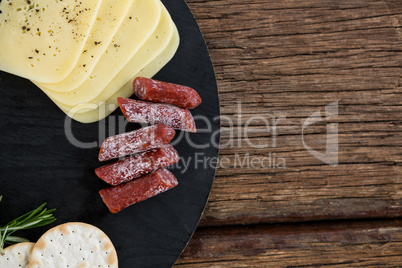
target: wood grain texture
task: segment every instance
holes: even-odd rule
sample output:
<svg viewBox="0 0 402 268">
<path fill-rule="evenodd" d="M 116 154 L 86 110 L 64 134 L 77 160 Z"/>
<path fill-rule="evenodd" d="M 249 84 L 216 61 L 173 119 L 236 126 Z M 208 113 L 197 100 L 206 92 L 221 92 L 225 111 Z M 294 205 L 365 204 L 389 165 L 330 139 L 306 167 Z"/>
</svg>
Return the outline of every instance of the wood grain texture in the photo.
<svg viewBox="0 0 402 268">
<path fill-rule="evenodd" d="M 399 267 L 402 262 L 402 233 L 401 222 L 380 222 L 371 223 L 361 222 L 348 222 L 341 224 L 336 223 L 296 225 L 260 226 L 237 228 L 231 227 L 215 228 L 203 228 L 198 231 L 174 267 L 318 267 Z"/>
<path fill-rule="evenodd" d="M 254 1 L 248 0 L 187 0 L 204 35 L 214 63 L 220 92 L 222 122 L 220 158 L 221 162 L 206 211 L 201 222 L 201 226 L 210 226 L 320 220 L 395 217 L 402 217 L 402 89 L 401 85 L 402 39 L 402 2 L 398 1 L 336 0 L 277 1 L 269 0 Z M 338 166 L 330 166 L 314 156 L 306 149 L 306 145 L 318 152 L 326 152 L 327 126 L 330 133 L 330 142 L 336 142 L 334 138 L 338 128 L 339 162 Z M 303 134 L 303 124 L 315 113 L 315 118 L 321 115 L 322 121 L 305 128 Z M 330 103 L 337 104 L 338 115 L 324 113 Z M 285 162 L 284 167 L 266 165 L 270 159 Z M 241 165 L 247 155 L 254 166 Z M 265 159 L 265 167 L 258 166 L 258 162 Z"/>
<path fill-rule="evenodd" d="M 175 266 L 184 267 L 401 267 L 402 231 L 400 221 L 373 220 L 377 218 L 402 217 L 402 105 L 401 69 L 402 57 L 402 1 L 292 0 L 279 1 L 267 0 L 214 0 L 187 0 L 206 39 L 215 67 L 220 93 L 222 121 L 220 160 L 214 185 L 201 225 Z M 307 146 L 323 154 L 327 147 L 327 137 L 330 144 L 338 143 L 338 165 L 328 165 L 307 150 Z M 338 220 L 333 222 L 288 224 L 292 222 Z M 321 121 L 303 128 L 303 124 L 320 117 Z M 367 221 L 343 221 L 361 218 Z M 284 160 L 285 165 L 280 166 L 276 161 Z M 283 223 L 279 225 L 265 225 L 268 223 Z"/>
</svg>

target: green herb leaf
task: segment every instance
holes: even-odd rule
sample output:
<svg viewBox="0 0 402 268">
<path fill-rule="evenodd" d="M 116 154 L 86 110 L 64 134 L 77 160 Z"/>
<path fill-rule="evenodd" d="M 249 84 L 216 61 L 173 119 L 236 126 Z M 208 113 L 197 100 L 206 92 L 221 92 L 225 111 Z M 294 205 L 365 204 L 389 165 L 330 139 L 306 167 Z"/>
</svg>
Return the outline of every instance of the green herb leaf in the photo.
<svg viewBox="0 0 402 268">
<path fill-rule="evenodd" d="M 8 236 L 7 241 L 9 243 L 16 243 L 29 242 L 29 240 L 25 238 L 14 236 Z"/>
<path fill-rule="evenodd" d="M 10 236 L 15 232 L 21 230 L 25 230 L 39 227 L 47 225 L 54 222 L 57 218 L 54 218 L 52 213 L 56 210 L 52 209 L 49 210 L 45 208 L 46 202 L 36 209 L 29 212 L 13 220 L 4 226 L 0 228 L 0 254 L 4 256 L 4 250 L 3 250 L 5 243 L 9 244 L 13 244 L 23 242 L 27 242 L 30 241 L 24 238 L 15 236 Z M 0 196 L 0 203 L 3 197 Z"/>
</svg>

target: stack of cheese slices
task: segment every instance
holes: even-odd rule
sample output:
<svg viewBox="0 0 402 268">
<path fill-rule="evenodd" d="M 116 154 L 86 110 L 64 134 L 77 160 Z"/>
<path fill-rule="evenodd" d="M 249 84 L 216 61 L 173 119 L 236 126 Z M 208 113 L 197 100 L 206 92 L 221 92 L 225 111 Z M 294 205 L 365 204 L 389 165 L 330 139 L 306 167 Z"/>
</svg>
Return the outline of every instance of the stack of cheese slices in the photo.
<svg viewBox="0 0 402 268">
<path fill-rule="evenodd" d="M 43 91 L 58 107 L 75 120 L 85 123 L 95 122 L 106 117 L 117 108 L 117 97 L 129 97 L 133 93 L 131 85 L 136 76 L 153 77 L 176 53 L 179 43 L 178 31 L 167 10 L 159 0 L 9 0 L 0 2 L 0 70 L 29 79 Z"/>
</svg>

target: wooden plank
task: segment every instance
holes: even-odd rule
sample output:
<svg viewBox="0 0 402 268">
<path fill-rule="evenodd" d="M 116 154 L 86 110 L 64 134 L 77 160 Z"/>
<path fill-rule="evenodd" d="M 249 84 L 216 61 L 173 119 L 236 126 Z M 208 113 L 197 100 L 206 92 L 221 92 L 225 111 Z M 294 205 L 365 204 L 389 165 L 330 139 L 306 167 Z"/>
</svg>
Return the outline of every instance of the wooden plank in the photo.
<svg viewBox="0 0 402 268">
<path fill-rule="evenodd" d="M 314 224 L 282 225 L 272 226 L 226 227 L 216 228 L 203 228 L 197 231 L 175 266 L 176 267 L 400 267 L 402 260 L 402 234 L 401 221 L 379 221 L 377 222 L 357 222 Z"/>
<path fill-rule="evenodd" d="M 201 225 L 205 226 L 315 220 L 320 219 L 345 219 L 391 217 L 402 216 L 402 102 L 401 71 L 402 55 L 401 43 L 402 1 L 374 1 L 358 0 L 354 1 L 312 0 L 301 1 L 289 0 L 282 1 L 220 0 L 187 0 L 205 36 L 215 67 L 220 92 L 222 119 L 220 162 L 214 186 Z M 328 141 L 336 143 L 336 127 L 338 131 L 338 166 L 330 166 L 307 150 L 307 146 L 318 152 L 325 153 L 328 129 L 333 134 Z M 312 115 L 321 116 L 322 121 L 302 129 L 307 120 Z M 337 106 L 337 114 L 326 113 L 326 109 Z M 278 166 L 278 162 L 284 162 L 284 167 Z"/>
</svg>

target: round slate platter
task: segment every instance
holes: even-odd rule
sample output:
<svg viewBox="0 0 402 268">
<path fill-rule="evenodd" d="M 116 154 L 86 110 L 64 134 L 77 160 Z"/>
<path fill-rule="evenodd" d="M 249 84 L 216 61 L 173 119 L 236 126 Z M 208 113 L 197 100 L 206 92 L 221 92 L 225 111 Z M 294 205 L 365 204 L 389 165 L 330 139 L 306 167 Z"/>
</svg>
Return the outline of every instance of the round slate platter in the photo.
<svg viewBox="0 0 402 268">
<path fill-rule="evenodd" d="M 79 148 L 69 141 L 65 131 L 65 115 L 37 88 L 31 82 L 0 71 L 0 195 L 4 195 L 0 206 L 0 225 L 4 225 L 9 221 L 37 207 L 44 202 L 48 202 L 47 208 L 56 208 L 57 221 L 53 225 L 16 233 L 35 242 L 49 227 L 68 222 L 80 221 L 92 224 L 102 229 L 113 241 L 118 253 L 120 268 L 141 267 L 171 267 L 187 244 L 197 225 L 208 198 L 215 173 L 214 160 L 218 155 L 219 127 L 219 104 L 217 87 L 212 64 L 204 41 L 196 22 L 184 0 L 163 0 L 179 30 L 181 41 L 179 49 L 173 60 L 153 78 L 160 80 L 187 85 L 196 88 L 203 100 L 203 104 L 192 111 L 200 133 L 194 134 L 178 132 L 173 144 L 183 159 L 171 169 L 178 179 L 179 186 L 165 193 L 132 206 L 116 214 L 111 214 L 100 198 L 98 191 L 108 186 L 94 175 L 94 169 L 102 165 L 97 159 L 99 147 L 105 137 L 138 128 L 137 124 L 126 124 L 119 109 L 103 121 L 91 124 L 72 123 L 71 133 L 76 140 L 86 144 L 87 148 Z"/>
</svg>

